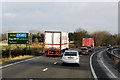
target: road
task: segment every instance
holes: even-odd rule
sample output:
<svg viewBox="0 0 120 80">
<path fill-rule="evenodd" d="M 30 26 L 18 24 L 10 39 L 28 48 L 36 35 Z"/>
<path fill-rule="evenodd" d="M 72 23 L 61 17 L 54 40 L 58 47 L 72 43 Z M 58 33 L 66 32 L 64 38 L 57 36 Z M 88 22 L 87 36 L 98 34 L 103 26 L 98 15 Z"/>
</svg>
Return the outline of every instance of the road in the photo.
<svg viewBox="0 0 120 80">
<path fill-rule="evenodd" d="M 120 49 L 118 48 L 116 49 L 114 49 L 113 53 L 119 57 L 120 57 Z"/>
<path fill-rule="evenodd" d="M 90 73 L 89 60 L 89 56 L 87 55 L 83 55 L 81 58 L 80 66 L 79 67 L 73 64 L 68 66 L 67 65 L 65 66 L 61 66 L 61 62 L 60 59 L 62 58 L 58 57 L 50 57 L 40 56 L 39 58 L 23 63 L 11 66 L 3 69 L 3 78 L 87 78 L 85 77 L 90 78 L 92 78 L 91 71 Z M 48 70 L 44 72 L 43 71 L 44 68 L 48 68 Z M 55 66 L 54 62 L 58 62 L 57 63 Z"/>
<path fill-rule="evenodd" d="M 62 63 L 60 59 L 62 58 L 60 57 L 52 57 L 40 56 L 32 60 L 28 61 L 18 64 L 7 67 L 2 69 L 2 74 L 3 78 L 11 78 L 16 80 L 18 78 L 22 78 L 22 79 L 23 80 L 23 78 L 83 78 L 91 80 L 90 79 L 94 80 L 93 79 L 93 76 L 91 72 L 90 63 L 90 58 L 91 54 L 93 53 L 90 53 L 90 55 L 82 55 L 80 61 L 80 66 L 74 65 L 76 64 L 71 64 L 63 66 L 61 66 L 61 62 Z M 108 78 L 105 73 L 102 69 L 97 62 L 94 62 L 93 66 L 94 66 L 93 68 L 95 69 L 97 76 L 99 76 L 98 79 L 99 77 Z M 102 49 L 98 51 L 93 58 L 93 61 L 97 61 L 96 57 L 97 53 L 99 53 Z M 101 77 L 100 74 L 100 73 L 102 73 Z M 55 63 L 57 64 L 54 64 Z M 45 70 L 47 71 L 44 71 Z M 98 73 L 99 71 L 99 74 Z"/>
<path fill-rule="evenodd" d="M 99 52 L 95 52 L 97 53 L 93 56 L 92 60 L 93 64 L 92 63 L 95 72 L 98 79 L 99 80 L 103 80 L 103 79 L 107 80 L 105 79 L 110 80 L 120 80 L 120 73 L 118 71 L 118 67 L 116 66 L 114 61 L 107 55 L 106 50 L 107 49 L 101 49 L 103 50 L 99 50 Z"/>
</svg>

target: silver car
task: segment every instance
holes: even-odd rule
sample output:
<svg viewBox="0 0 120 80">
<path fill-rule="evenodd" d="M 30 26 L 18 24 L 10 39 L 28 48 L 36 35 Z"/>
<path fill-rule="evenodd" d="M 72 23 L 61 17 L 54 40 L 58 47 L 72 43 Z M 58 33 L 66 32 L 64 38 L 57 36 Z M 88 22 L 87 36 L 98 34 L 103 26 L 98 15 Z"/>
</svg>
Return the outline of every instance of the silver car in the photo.
<svg viewBox="0 0 120 80">
<path fill-rule="evenodd" d="M 66 50 L 63 55 L 61 61 L 63 62 L 62 65 L 65 63 L 77 63 L 79 66 L 79 59 L 80 61 L 79 52 L 75 50 Z"/>
</svg>

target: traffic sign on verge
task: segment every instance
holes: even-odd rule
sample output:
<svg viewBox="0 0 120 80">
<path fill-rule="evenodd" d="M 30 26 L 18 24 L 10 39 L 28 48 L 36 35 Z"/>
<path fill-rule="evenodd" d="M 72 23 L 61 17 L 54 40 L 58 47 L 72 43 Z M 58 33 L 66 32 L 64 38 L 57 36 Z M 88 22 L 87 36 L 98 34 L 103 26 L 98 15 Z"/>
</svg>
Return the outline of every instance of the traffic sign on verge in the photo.
<svg viewBox="0 0 120 80">
<path fill-rule="evenodd" d="M 29 44 L 29 33 L 8 33 L 8 44 Z"/>
</svg>

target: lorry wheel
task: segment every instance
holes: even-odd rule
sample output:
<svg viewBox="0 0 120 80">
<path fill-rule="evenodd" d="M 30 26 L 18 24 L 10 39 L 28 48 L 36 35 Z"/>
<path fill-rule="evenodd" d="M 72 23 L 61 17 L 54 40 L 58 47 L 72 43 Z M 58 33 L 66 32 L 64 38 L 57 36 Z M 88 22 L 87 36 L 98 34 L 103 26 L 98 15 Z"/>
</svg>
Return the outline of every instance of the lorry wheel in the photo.
<svg viewBox="0 0 120 80">
<path fill-rule="evenodd" d="M 49 57 L 49 55 L 46 55 L 46 57 Z"/>
</svg>

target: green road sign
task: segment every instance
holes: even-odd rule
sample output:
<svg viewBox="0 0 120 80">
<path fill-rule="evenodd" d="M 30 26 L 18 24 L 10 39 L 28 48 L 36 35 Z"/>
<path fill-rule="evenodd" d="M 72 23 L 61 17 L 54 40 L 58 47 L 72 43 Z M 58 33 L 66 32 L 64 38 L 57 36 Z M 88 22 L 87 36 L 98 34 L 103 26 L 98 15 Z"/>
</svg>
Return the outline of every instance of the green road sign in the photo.
<svg viewBox="0 0 120 80">
<path fill-rule="evenodd" d="M 29 44 L 29 33 L 8 33 L 8 44 Z"/>
</svg>

